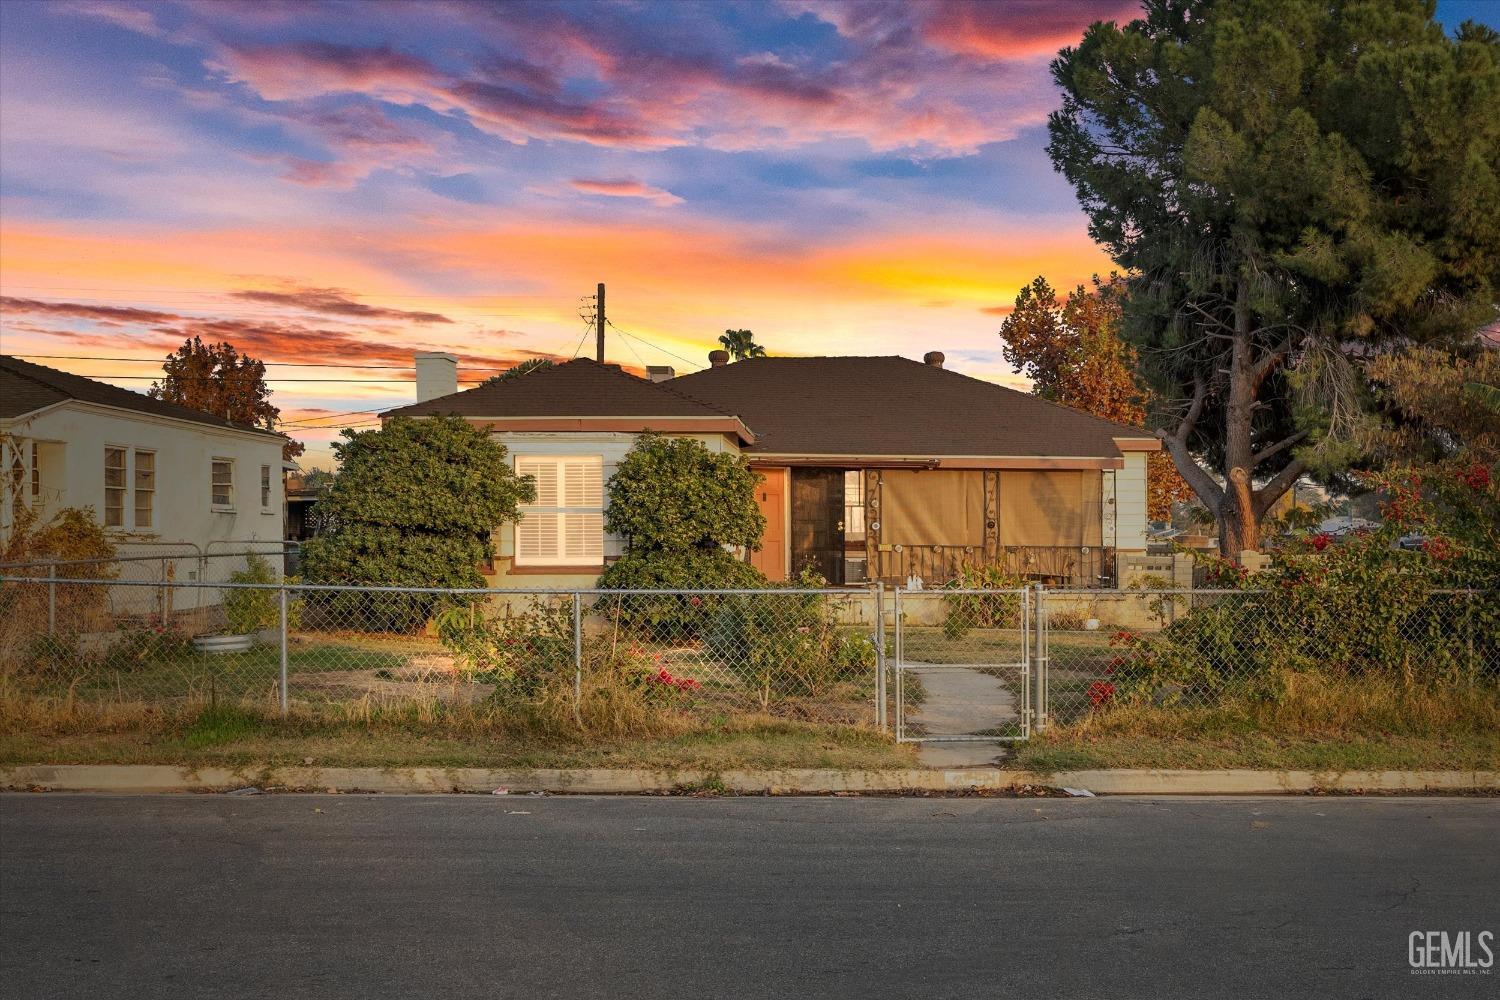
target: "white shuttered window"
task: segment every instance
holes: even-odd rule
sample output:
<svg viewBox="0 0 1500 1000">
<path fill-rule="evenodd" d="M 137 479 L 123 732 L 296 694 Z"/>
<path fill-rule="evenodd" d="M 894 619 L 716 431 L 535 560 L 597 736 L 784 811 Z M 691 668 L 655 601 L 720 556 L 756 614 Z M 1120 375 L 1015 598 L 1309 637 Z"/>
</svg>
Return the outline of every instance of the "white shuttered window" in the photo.
<svg viewBox="0 0 1500 1000">
<path fill-rule="evenodd" d="M 599 566 L 603 561 L 603 509 L 602 456 L 516 456 L 516 469 L 519 475 L 533 477 L 536 485 L 536 501 L 522 508 L 522 517 L 516 527 L 516 565 Z"/>
</svg>

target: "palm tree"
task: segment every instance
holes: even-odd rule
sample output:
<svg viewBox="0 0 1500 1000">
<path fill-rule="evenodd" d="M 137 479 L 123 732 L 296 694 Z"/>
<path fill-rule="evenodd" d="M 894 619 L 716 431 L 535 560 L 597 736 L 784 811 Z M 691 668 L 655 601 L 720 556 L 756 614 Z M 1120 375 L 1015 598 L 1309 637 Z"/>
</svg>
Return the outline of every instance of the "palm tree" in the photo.
<svg viewBox="0 0 1500 1000">
<path fill-rule="evenodd" d="M 767 355 L 764 348 L 754 343 L 752 331 L 747 329 L 726 330 L 724 334 L 718 338 L 721 345 L 731 356 L 732 360 L 741 360 L 754 357 L 763 357 Z"/>
</svg>

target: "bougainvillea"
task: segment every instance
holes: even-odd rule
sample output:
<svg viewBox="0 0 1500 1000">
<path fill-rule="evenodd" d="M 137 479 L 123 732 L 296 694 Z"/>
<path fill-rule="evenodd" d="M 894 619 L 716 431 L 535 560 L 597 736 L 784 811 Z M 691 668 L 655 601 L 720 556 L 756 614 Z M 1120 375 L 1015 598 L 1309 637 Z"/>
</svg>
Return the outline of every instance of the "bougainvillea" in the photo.
<svg viewBox="0 0 1500 1000">
<path fill-rule="evenodd" d="M 1394 470 L 1366 477 L 1366 484 L 1383 495 L 1383 521 L 1377 529 L 1351 532 L 1336 542 L 1324 533 L 1310 534 L 1283 545 L 1269 568 L 1253 574 L 1220 560 L 1209 560 L 1212 585 L 1233 592 L 1202 597 L 1193 612 L 1157 634 L 1116 633 L 1110 644 L 1124 650 L 1115 663 L 1115 679 L 1136 696 L 1206 697 L 1231 688 L 1256 688 L 1274 697 L 1279 676 L 1288 671 L 1321 671 L 1350 675 L 1383 670 L 1416 679 L 1500 671 L 1500 494 L 1490 476 L 1467 464 L 1423 470 Z"/>
</svg>

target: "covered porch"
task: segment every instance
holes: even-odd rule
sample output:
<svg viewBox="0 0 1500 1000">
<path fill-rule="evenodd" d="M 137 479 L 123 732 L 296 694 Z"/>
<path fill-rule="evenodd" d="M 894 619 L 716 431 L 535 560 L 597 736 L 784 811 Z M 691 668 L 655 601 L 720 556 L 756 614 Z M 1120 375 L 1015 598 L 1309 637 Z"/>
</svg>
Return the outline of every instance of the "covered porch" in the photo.
<svg viewBox="0 0 1500 1000">
<path fill-rule="evenodd" d="M 1010 575 L 1055 586 L 1109 586 L 1115 581 L 1114 471 L 1097 462 L 1071 462 L 1067 468 L 952 468 L 935 461 L 847 465 L 755 465 L 763 478 L 756 497 L 768 525 L 761 549 L 751 555 L 752 563 L 774 581 L 789 579 L 810 568 L 835 584 L 856 585 L 879 580 L 889 585 L 939 587 L 956 579 L 963 567 L 996 567 Z"/>
</svg>

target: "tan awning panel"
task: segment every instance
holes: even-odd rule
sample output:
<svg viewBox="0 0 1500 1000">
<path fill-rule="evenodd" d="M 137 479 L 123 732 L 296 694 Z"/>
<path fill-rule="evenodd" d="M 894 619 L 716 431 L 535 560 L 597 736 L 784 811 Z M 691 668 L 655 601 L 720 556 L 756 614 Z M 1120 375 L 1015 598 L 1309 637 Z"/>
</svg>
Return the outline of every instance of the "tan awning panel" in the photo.
<svg viewBox="0 0 1500 1000">
<path fill-rule="evenodd" d="M 1000 471 L 999 516 L 1000 526 L 999 541 L 1002 546 L 1097 546 L 1102 544 L 1102 474 L 1097 471 L 1008 471 Z"/>
<path fill-rule="evenodd" d="M 918 545 L 982 545 L 984 540 L 984 496 L 983 473 L 976 471 L 926 471 L 884 470 L 881 474 L 880 541 L 885 544 Z"/>
</svg>

